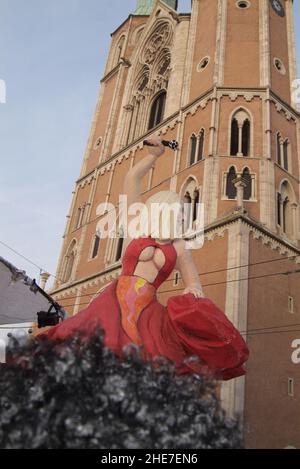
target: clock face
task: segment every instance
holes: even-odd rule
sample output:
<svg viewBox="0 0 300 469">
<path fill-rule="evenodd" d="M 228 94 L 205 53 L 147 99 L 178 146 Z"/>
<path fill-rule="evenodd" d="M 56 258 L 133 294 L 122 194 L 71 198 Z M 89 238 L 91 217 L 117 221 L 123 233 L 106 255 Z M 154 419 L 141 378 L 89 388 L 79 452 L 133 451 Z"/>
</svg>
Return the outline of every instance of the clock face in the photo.
<svg viewBox="0 0 300 469">
<path fill-rule="evenodd" d="M 274 10 L 279 16 L 284 17 L 285 15 L 285 11 L 283 6 L 280 0 L 271 0 L 271 3 Z"/>
</svg>

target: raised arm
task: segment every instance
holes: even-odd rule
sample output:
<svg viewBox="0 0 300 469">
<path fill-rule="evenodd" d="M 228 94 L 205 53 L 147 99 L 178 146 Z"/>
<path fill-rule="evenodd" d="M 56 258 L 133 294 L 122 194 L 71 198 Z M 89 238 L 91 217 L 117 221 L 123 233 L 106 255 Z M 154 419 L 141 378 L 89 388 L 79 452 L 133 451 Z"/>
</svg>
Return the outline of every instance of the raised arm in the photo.
<svg viewBox="0 0 300 469">
<path fill-rule="evenodd" d="M 141 202 L 141 179 L 145 176 L 155 163 L 158 158 L 165 152 L 165 147 L 161 143 L 161 139 L 157 137 L 152 137 L 154 138 L 147 140 L 151 143 L 156 146 L 151 146 L 147 147 L 148 152 L 127 174 L 124 181 L 123 190 L 123 194 L 127 195 L 128 199 L 128 206 L 134 203 Z"/>
<path fill-rule="evenodd" d="M 154 137 L 147 140 L 155 146 L 147 146 L 147 153 L 127 174 L 124 180 L 123 190 L 123 194 L 127 196 L 127 203 L 128 209 L 132 204 L 142 202 L 141 193 L 141 183 L 142 179 L 148 172 L 152 168 L 156 161 L 165 151 L 165 147 L 161 143 L 161 139 L 158 137 Z M 124 239 L 123 248 L 123 253 L 124 253 L 131 239 L 129 235 Z M 133 216 L 128 216 L 128 226 L 132 218 L 135 218 L 134 214 Z"/>
<path fill-rule="evenodd" d="M 186 249 L 185 246 L 186 244 L 184 240 L 180 240 L 176 243 L 177 251 L 177 259 L 176 268 L 180 273 L 185 286 L 186 288 L 182 294 L 191 293 L 197 298 L 205 297 L 201 284 L 195 263 L 190 249 Z"/>
</svg>

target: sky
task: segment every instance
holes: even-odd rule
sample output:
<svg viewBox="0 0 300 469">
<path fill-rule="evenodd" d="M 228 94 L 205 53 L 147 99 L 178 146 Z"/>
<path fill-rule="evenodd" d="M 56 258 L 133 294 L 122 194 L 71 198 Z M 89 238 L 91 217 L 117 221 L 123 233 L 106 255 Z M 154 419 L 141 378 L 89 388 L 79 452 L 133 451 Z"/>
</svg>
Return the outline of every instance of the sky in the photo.
<svg viewBox="0 0 300 469">
<path fill-rule="evenodd" d="M 137 0 L 0 0 L 0 214 L 0 255 L 27 273 L 32 278 L 39 279 L 40 268 L 55 276 L 59 256 L 75 183 L 79 176 L 100 85 L 111 40 L 110 34 L 135 10 Z M 295 0 L 295 16 L 297 40 L 297 58 L 300 65 L 300 0 Z M 179 0 L 179 12 L 190 12 L 190 0 Z M 1 103 L 1 92 L 4 81 L 6 86 L 6 103 Z M 54 278 L 50 277 L 47 288 L 51 287 Z M 25 259 L 11 250 L 12 249 L 22 255 Z"/>
</svg>

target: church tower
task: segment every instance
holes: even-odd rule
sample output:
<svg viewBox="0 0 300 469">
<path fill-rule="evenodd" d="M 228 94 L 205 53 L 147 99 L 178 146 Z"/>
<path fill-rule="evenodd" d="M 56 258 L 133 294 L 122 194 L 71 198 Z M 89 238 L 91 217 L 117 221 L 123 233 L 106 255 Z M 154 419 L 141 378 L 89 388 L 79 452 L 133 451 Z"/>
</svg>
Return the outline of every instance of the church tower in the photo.
<svg viewBox="0 0 300 469">
<path fill-rule="evenodd" d="M 72 315 L 81 310 L 121 271 L 122 227 L 118 227 L 116 237 L 102 240 L 97 228 L 99 218 L 97 208 L 103 202 L 118 207 L 119 196 L 126 173 L 144 155 L 143 140 L 157 132 L 166 140 L 177 139 L 180 148 L 174 154 L 166 153 L 143 181 L 142 196 L 145 200 L 157 191 L 174 189 L 191 205 L 192 224 L 196 222 L 198 202 L 204 203 L 205 239 L 203 248 L 193 252 L 205 294 L 215 302 L 246 337 L 251 353 L 246 376 L 222 384 L 220 392 L 224 408 L 231 414 L 239 413 L 244 422 L 245 440 L 248 447 L 283 448 L 287 446 L 300 447 L 300 404 L 299 400 L 300 366 L 292 359 L 295 345 L 300 336 L 293 327 L 300 312 L 299 270 L 300 258 L 300 116 L 297 108 L 295 87 L 296 73 L 293 0 L 192 0 L 190 13 L 178 13 L 176 0 L 138 0 L 136 9 L 113 33 L 90 135 L 79 178 L 76 182 L 57 269 L 57 281 L 50 294 Z M 161 288 L 159 298 L 162 303 L 183 289 L 180 277 L 175 273 Z"/>
</svg>

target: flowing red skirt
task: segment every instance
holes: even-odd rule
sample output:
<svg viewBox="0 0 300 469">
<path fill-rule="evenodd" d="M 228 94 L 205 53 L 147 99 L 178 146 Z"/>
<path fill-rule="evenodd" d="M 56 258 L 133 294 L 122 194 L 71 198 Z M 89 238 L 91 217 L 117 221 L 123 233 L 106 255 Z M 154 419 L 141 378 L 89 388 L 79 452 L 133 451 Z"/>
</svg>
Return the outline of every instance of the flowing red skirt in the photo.
<svg viewBox="0 0 300 469">
<path fill-rule="evenodd" d="M 141 352 L 144 359 L 152 359 L 156 357 L 163 356 L 175 363 L 177 373 L 199 373 L 212 375 L 218 379 L 228 380 L 245 374 L 243 365 L 248 358 L 249 352 L 246 344 L 242 337 L 225 315 L 209 298 L 196 299 L 191 293 L 177 296 L 170 297 L 166 307 L 160 304 L 155 297 L 144 309 L 138 318 L 137 326 L 142 342 Z M 100 326 L 105 332 L 104 344 L 119 356 L 124 352 L 123 347 L 133 342 L 122 328 L 120 307 L 116 294 L 117 279 L 109 285 L 81 312 L 38 336 L 56 340 L 66 339 L 80 332 L 83 337 L 91 337 Z M 198 360 L 191 358 L 197 356 Z"/>
</svg>

